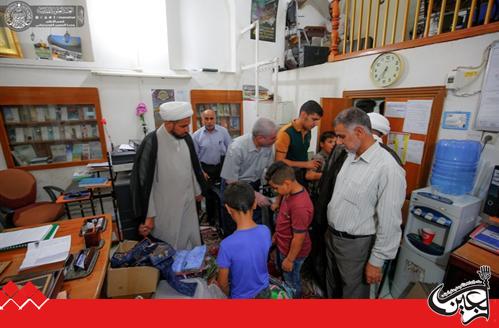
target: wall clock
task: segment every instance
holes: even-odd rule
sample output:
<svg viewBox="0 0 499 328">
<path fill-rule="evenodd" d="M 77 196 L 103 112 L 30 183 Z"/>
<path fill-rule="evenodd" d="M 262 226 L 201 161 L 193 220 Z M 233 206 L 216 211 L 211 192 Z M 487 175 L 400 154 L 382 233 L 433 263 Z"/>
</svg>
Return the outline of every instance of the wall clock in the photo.
<svg viewBox="0 0 499 328">
<path fill-rule="evenodd" d="M 387 52 L 381 54 L 372 62 L 370 70 L 370 75 L 371 79 L 376 86 L 381 87 L 385 87 L 389 86 L 393 84 L 399 79 L 402 74 L 403 68 L 403 63 L 402 58 L 398 55 L 392 52 Z"/>
</svg>

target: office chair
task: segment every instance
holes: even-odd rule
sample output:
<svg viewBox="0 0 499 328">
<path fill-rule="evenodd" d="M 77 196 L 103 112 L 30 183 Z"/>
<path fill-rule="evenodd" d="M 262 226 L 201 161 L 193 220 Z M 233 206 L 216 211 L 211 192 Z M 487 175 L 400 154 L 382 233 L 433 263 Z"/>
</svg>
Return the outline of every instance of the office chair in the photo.
<svg viewBox="0 0 499 328">
<path fill-rule="evenodd" d="M 18 169 L 7 169 L 0 171 L 0 217 L 1 223 L 4 227 L 13 226 L 18 227 L 55 221 L 64 214 L 64 208 L 62 204 L 55 204 L 56 192 L 62 193 L 63 189 L 57 187 L 49 186 L 44 187 L 51 198 L 53 202 L 36 202 L 36 179 L 32 174 L 26 171 Z"/>
</svg>

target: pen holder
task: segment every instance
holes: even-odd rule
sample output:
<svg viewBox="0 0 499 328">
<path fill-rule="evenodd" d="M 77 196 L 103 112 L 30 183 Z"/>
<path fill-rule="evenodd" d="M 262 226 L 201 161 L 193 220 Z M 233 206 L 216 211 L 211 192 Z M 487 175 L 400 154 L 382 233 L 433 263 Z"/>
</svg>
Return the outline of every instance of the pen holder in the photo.
<svg viewBox="0 0 499 328">
<path fill-rule="evenodd" d="M 85 248 L 96 247 L 97 247 L 100 245 L 101 237 L 101 232 L 99 231 L 88 231 L 84 234 Z"/>
</svg>

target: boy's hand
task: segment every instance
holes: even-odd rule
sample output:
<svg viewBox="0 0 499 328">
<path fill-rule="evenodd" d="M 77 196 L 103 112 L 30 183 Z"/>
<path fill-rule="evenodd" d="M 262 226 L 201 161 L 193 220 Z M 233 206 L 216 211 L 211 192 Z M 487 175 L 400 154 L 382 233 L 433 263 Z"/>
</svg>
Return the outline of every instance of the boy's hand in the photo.
<svg viewBox="0 0 499 328">
<path fill-rule="evenodd" d="M 291 261 L 286 257 L 283 261 L 281 267 L 283 271 L 287 272 L 291 272 L 293 269 L 293 261 Z"/>
</svg>

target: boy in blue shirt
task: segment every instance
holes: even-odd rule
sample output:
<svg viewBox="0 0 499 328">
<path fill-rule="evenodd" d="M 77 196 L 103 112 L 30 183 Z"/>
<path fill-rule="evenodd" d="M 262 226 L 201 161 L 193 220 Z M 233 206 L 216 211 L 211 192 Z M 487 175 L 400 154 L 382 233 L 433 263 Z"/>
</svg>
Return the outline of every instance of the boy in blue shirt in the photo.
<svg viewBox="0 0 499 328">
<path fill-rule="evenodd" d="M 222 291 L 231 298 L 269 298 L 270 294 L 269 285 L 269 278 L 267 266 L 268 253 L 271 246 L 271 235 L 269 230 L 266 226 L 256 224 L 252 219 L 253 211 L 256 207 L 255 194 L 253 189 L 249 184 L 242 182 L 235 182 L 227 187 L 224 192 L 224 203 L 228 212 L 237 225 L 237 230 L 221 242 L 217 260 L 219 271 L 217 282 Z"/>
</svg>

